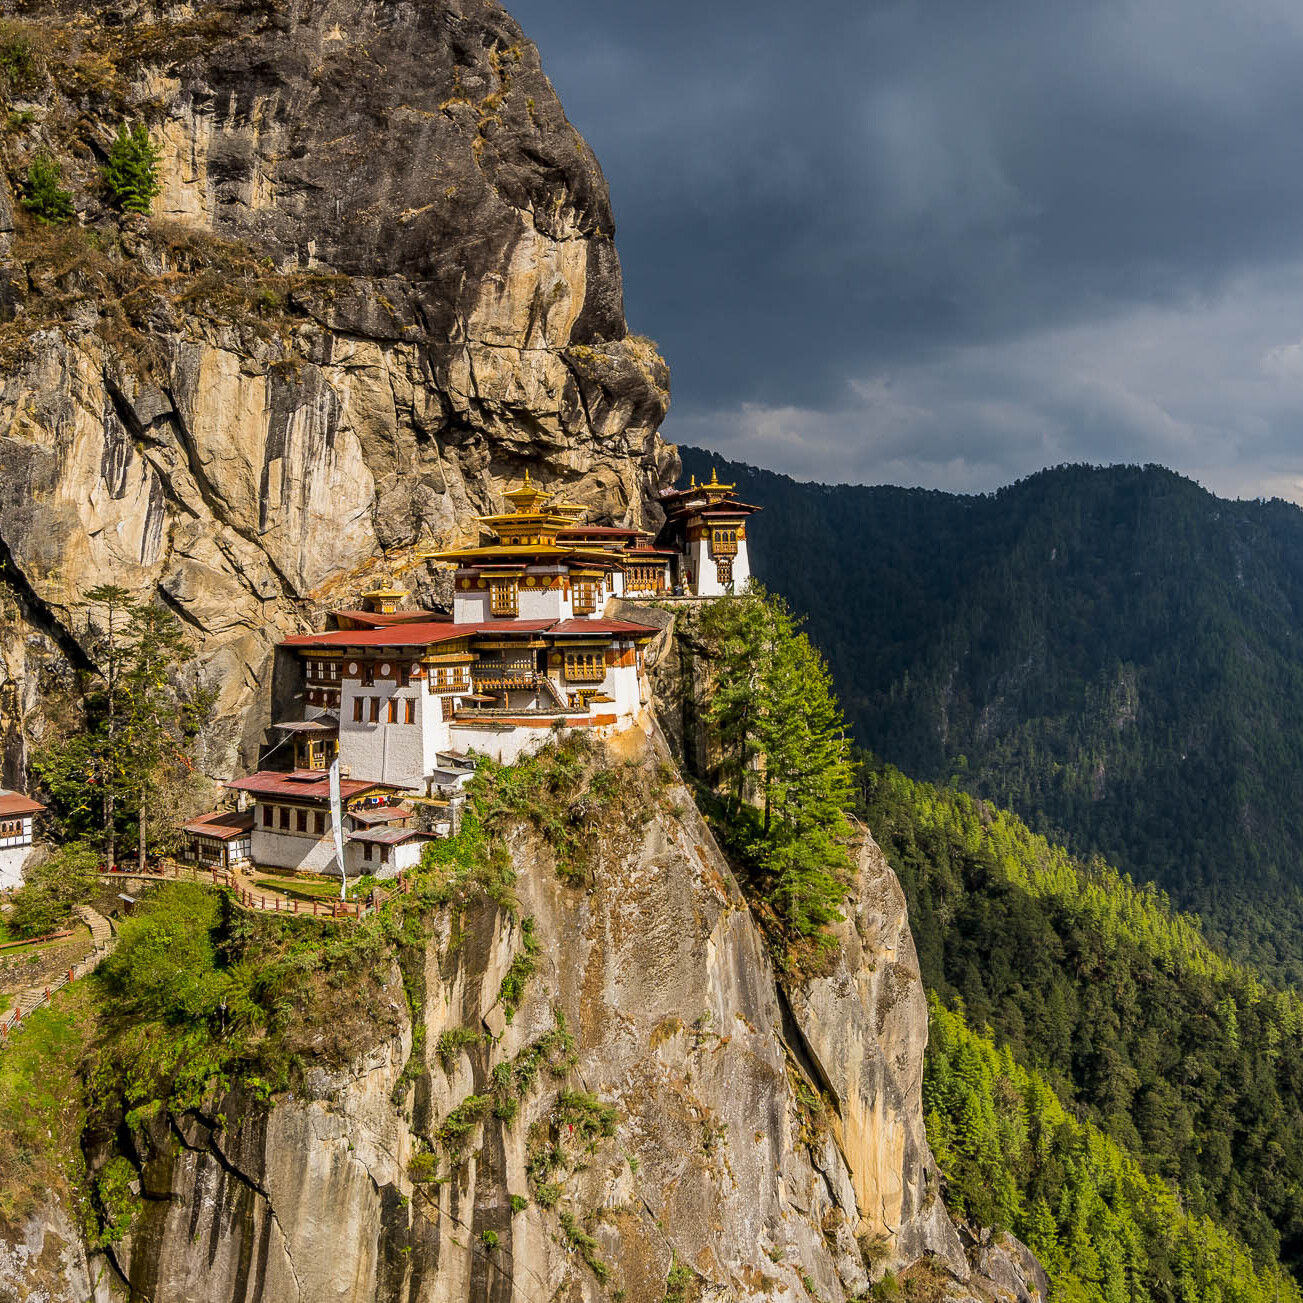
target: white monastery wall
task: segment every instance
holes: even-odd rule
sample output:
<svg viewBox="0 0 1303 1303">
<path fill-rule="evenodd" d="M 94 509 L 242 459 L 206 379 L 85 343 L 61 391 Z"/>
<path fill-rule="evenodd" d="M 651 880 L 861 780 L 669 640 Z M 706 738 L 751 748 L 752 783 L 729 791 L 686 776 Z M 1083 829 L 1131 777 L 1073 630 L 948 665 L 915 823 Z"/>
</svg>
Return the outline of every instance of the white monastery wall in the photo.
<svg viewBox="0 0 1303 1303">
<path fill-rule="evenodd" d="M 323 837 L 307 834 L 298 834 L 255 826 L 252 837 L 252 860 L 257 865 L 315 872 L 338 871 L 332 834 L 328 831 Z"/>
</svg>

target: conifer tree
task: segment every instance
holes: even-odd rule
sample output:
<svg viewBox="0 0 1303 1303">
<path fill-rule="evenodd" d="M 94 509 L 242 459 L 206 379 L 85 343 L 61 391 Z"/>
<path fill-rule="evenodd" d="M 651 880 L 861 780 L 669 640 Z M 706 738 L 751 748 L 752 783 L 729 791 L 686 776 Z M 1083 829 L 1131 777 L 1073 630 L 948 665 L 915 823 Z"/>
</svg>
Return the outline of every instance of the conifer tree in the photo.
<svg viewBox="0 0 1303 1303">
<path fill-rule="evenodd" d="M 123 121 L 110 147 L 108 160 L 103 169 L 104 179 L 118 207 L 127 212 L 148 214 L 161 187 L 157 177 L 158 149 L 153 145 L 146 124 L 139 121 L 130 127 Z"/>
<path fill-rule="evenodd" d="M 115 864 L 121 816 L 135 814 L 138 827 L 137 859 L 143 864 L 149 806 L 161 776 L 170 765 L 188 765 L 183 753 L 187 735 L 193 732 L 211 704 L 209 695 L 198 691 L 181 697 L 171 678 L 189 652 L 178 622 L 171 614 L 155 606 L 136 602 L 128 591 L 116 585 L 101 585 L 84 594 L 93 614 L 88 641 L 99 663 L 98 686 L 86 695 L 87 725 L 34 754 L 32 765 L 60 812 L 65 833 L 77 836 L 98 832 L 108 864 Z"/>
<path fill-rule="evenodd" d="M 21 200 L 23 208 L 39 222 L 46 224 L 58 224 L 68 221 L 74 214 L 73 198 L 71 192 L 61 187 L 61 170 L 57 161 L 47 152 L 35 154 L 28 167 Z"/>
<path fill-rule="evenodd" d="M 753 584 L 744 596 L 716 601 L 702 618 L 716 679 L 707 715 L 721 756 L 719 770 L 737 840 L 768 881 L 770 901 L 783 921 L 799 936 L 816 937 L 841 917 L 837 907 L 845 895 L 849 862 L 844 845 L 850 831 L 846 813 L 854 800 L 854 766 L 826 663 L 802 632 L 784 601 Z M 744 808 L 749 794 L 754 797 L 755 810 Z"/>
</svg>

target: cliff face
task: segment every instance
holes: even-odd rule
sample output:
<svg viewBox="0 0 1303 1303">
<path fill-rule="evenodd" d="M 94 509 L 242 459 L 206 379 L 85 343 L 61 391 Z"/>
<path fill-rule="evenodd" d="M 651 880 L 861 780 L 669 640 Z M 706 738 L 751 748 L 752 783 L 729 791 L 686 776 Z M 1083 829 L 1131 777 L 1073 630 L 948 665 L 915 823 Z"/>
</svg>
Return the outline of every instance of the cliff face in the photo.
<svg viewBox="0 0 1303 1303">
<path fill-rule="evenodd" d="M 307 1092 L 266 1105 L 235 1091 L 201 1114 L 158 1115 L 132 1137 L 146 1207 L 102 1274 L 101 1300 L 126 1294 L 160 1303 L 175 1301 L 562 1299 L 662 1299 L 673 1267 L 689 1272 L 690 1298 L 851 1299 L 869 1288 L 870 1270 L 910 1264 L 928 1252 L 958 1278 L 969 1275 L 960 1243 L 942 1205 L 922 1129 L 919 1086 L 927 1014 L 897 883 L 871 839 L 864 838 L 841 957 L 828 975 L 783 991 L 752 915 L 660 742 L 637 733 L 623 737 L 613 758 L 619 789 L 602 820 L 586 883 L 564 882 L 548 841 L 525 823 L 508 838 L 520 895 L 518 915 L 484 904 L 435 934 L 406 973 L 414 1016 L 409 1020 L 397 970 L 387 986 L 401 1030 L 363 1054 L 349 1071 L 310 1073 Z M 445 1137 L 469 1100 L 493 1098 L 499 1075 L 545 1044 L 559 1074 L 542 1065 L 507 1121 L 483 1108 L 454 1153 Z M 505 1019 L 501 984 L 522 944 L 522 918 L 532 917 L 538 967 L 512 1020 Z M 594 1105 L 568 1103 L 563 1091 L 586 1092 L 610 1112 L 610 1135 L 586 1132 Z M 575 1038 L 572 1065 L 554 1045 L 561 1025 Z M 51 1297 L 73 1299 L 80 1269 Z M 439 1177 L 417 1157 L 433 1145 Z"/>
<path fill-rule="evenodd" d="M 50 695 L 85 658 L 84 590 L 107 581 L 169 604 L 197 637 L 197 672 L 219 695 L 203 763 L 215 777 L 254 761 L 273 643 L 410 558 L 414 545 L 460 542 L 524 467 L 610 518 L 647 524 L 651 491 L 674 467 L 655 432 L 668 404 L 668 371 L 649 342 L 627 334 L 607 189 L 596 160 L 566 119 L 532 47 L 509 16 L 489 2 L 212 4 L 199 10 L 126 3 L 10 6 L 0 39 L 27 54 L 6 76 L 11 125 L 2 143 L 10 188 L 0 187 L 0 235 L 7 255 L 0 327 L 0 557 L 7 610 L 0 636 L 0 718 L 7 782 L 21 782 L 25 744 L 47 730 Z M 144 117 L 161 147 L 161 191 L 149 220 L 113 213 L 97 177 L 117 125 Z M 80 212 L 70 228 L 41 226 L 12 201 L 29 160 L 44 150 L 59 160 Z M 420 566 L 405 577 L 428 591 L 432 577 Z"/>
</svg>

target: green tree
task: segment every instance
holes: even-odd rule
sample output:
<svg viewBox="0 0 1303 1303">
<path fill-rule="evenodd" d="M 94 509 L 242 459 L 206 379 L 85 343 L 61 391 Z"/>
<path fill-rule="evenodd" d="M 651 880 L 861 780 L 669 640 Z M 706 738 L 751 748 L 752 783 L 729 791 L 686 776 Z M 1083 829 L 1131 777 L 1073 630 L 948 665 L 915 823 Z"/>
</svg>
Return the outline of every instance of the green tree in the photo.
<svg viewBox="0 0 1303 1303">
<path fill-rule="evenodd" d="M 158 151 L 152 142 L 146 125 L 139 121 L 130 127 L 123 121 L 110 147 L 108 160 L 103 169 L 103 176 L 117 206 L 124 211 L 148 214 L 161 187 L 157 177 Z"/>
<path fill-rule="evenodd" d="M 138 868 L 145 868 L 149 800 L 161 778 L 182 754 L 188 725 L 197 723 L 196 712 L 207 713 L 208 699 L 180 703 L 170 675 L 190 652 L 178 620 L 168 612 L 151 604 L 133 605 L 128 616 L 123 680 L 125 711 L 124 729 L 125 751 L 123 775 L 136 811 L 138 834 Z"/>
<path fill-rule="evenodd" d="M 176 883 L 152 896 L 135 916 L 123 920 L 119 928 L 117 947 L 101 966 L 103 977 L 114 994 L 119 1010 L 143 1018 L 185 1023 L 218 1018 L 229 982 L 219 966 L 214 938 L 221 920 L 220 899 L 213 893 L 193 883 Z"/>
<path fill-rule="evenodd" d="M 198 690 L 182 694 L 174 682 L 176 670 L 189 653 L 176 618 L 160 608 L 135 601 L 124 588 L 103 584 L 84 594 L 88 605 L 88 643 L 99 667 L 98 682 L 86 697 L 87 727 L 40 750 L 31 762 L 61 814 L 65 832 L 85 836 L 97 831 L 109 863 L 116 863 L 119 834 L 135 821 L 138 861 L 143 864 L 148 831 L 162 791 L 176 795 L 178 770 L 190 771 L 184 747 L 211 707 L 211 695 Z"/>
<path fill-rule="evenodd" d="M 742 597 L 719 599 L 708 608 L 701 621 L 716 681 L 706 716 L 719 752 L 719 777 L 725 790 L 734 839 L 764 876 L 767 897 L 784 923 L 798 936 L 816 937 L 841 916 L 837 908 L 845 894 L 849 862 L 845 846 L 851 830 L 845 815 L 855 800 L 854 770 L 842 716 L 825 662 L 802 632 L 783 601 L 753 584 Z"/>
<path fill-rule="evenodd" d="M 28 166 L 21 199 L 22 207 L 39 222 L 46 224 L 64 223 L 74 215 L 73 198 L 71 192 L 61 187 L 61 169 L 59 164 L 48 152 L 40 152 L 34 156 Z"/>
<path fill-rule="evenodd" d="M 31 937 L 43 935 L 63 927 L 75 917 L 77 905 L 86 902 L 95 891 L 98 857 L 93 848 L 77 841 L 60 848 L 38 865 L 28 868 L 22 886 L 13 893 L 11 910 L 7 917 L 8 927 L 21 936 Z"/>
</svg>

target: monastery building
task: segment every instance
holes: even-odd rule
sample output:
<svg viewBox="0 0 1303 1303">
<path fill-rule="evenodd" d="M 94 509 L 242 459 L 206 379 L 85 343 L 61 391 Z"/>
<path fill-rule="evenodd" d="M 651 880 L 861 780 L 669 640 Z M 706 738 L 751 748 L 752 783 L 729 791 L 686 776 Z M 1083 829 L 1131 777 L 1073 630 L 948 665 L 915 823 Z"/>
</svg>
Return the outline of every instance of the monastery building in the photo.
<svg viewBox="0 0 1303 1303">
<path fill-rule="evenodd" d="M 419 861 L 423 841 L 454 829 L 461 790 L 481 755 L 507 764 L 542 744 L 554 728 L 587 729 L 603 736 L 630 727 L 650 699 L 643 654 L 657 627 L 604 614 L 611 598 L 649 601 L 739 592 L 748 577 L 744 522 L 757 509 L 735 501 L 731 486 L 713 483 L 661 494 L 668 521 L 658 541 L 638 529 L 582 524 L 582 509 L 553 498 L 527 477 L 506 496 L 512 510 L 480 518 L 489 541 L 426 556 L 453 567 L 454 599 L 451 613 L 399 609 L 405 594 L 390 583 L 363 595 L 363 607 L 332 612 L 328 630 L 286 638 L 279 646 L 299 669 L 301 712 L 272 726 L 279 740 L 267 753 L 293 755 L 293 768 L 261 771 L 228 784 L 240 801 L 240 811 L 208 814 L 186 825 L 192 860 L 223 867 L 247 860 L 262 866 L 338 873 L 327 771 L 338 756 L 346 873 L 387 877 Z"/>
</svg>

